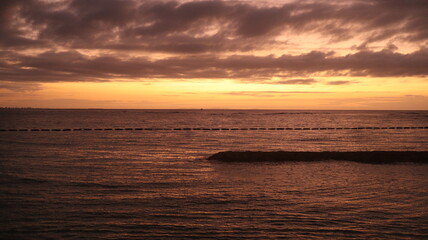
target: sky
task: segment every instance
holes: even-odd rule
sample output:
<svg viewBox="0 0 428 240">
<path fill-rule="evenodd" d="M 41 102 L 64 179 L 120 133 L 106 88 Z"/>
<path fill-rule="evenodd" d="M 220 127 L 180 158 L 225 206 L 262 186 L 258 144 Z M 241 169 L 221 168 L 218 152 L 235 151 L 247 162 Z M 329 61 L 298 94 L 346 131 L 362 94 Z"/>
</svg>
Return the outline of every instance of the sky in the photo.
<svg viewBox="0 0 428 240">
<path fill-rule="evenodd" d="M 424 0 L 284 0 L 206 1 L 188 0 L 184 1 L 116 0 L 0 0 L 0 107 L 69 108 L 187 109 L 353 109 L 386 110 L 428 110 L 428 1 Z"/>
</svg>

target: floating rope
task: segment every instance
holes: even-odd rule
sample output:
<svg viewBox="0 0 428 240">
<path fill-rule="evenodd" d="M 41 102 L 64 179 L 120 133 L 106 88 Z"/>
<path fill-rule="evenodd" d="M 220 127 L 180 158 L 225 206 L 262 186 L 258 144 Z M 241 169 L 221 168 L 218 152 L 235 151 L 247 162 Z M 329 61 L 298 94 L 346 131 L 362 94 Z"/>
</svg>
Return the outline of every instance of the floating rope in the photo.
<svg viewBox="0 0 428 240">
<path fill-rule="evenodd" d="M 49 131 L 53 132 L 64 131 L 299 131 L 336 130 L 390 130 L 413 129 L 428 129 L 428 127 L 418 127 L 415 126 L 411 127 L 348 127 L 326 128 L 309 128 L 305 127 L 289 128 L 268 128 L 258 127 L 244 128 L 56 128 L 50 129 L 46 128 L 38 129 L 40 128 L 25 129 L 27 128 L 13 129 L 0 129 L 0 132 L 45 132 Z"/>
</svg>

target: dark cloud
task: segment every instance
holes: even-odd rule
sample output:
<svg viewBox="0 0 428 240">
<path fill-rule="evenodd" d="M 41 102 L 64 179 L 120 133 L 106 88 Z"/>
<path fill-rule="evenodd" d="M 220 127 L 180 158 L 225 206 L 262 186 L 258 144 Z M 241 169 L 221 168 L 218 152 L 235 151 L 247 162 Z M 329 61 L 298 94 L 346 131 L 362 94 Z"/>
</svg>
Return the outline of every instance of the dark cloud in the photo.
<svg viewBox="0 0 428 240">
<path fill-rule="evenodd" d="M 256 36 L 265 35 L 273 32 L 279 30 L 285 26 L 290 17 L 290 12 L 287 6 L 280 8 L 263 8 L 249 9 L 243 14 L 242 18 L 238 20 L 239 22 L 238 26 L 237 31 L 240 35 L 247 37 L 252 37 Z"/>
<path fill-rule="evenodd" d="M 193 1 L 182 3 L 171 1 L 105 0 L 69 0 L 51 2 L 39 0 L 3 0 L 0 9 L 0 43 L 3 47 L 36 46 L 54 46 L 81 48 L 141 49 L 151 51 L 188 53 L 222 51 L 241 51 L 240 44 L 230 44 L 231 39 L 241 43 L 245 40 L 252 39 L 253 43 L 250 49 L 260 47 L 260 43 L 270 39 L 286 29 L 296 33 L 317 32 L 337 41 L 344 40 L 363 34 L 366 43 L 397 38 L 413 42 L 426 42 L 428 38 L 428 28 L 426 28 L 428 6 L 426 0 L 358 0 L 350 1 L 345 4 L 333 1 L 329 3 L 324 1 L 313 3 L 306 1 L 289 3 L 275 7 L 254 5 L 250 2 L 228 1 Z"/>
<path fill-rule="evenodd" d="M 177 57 L 155 60 L 143 57 L 120 58 L 114 55 L 105 55 L 94 57 L 88 57 L 76 51 L 58 52 L 48 51 L 35 56 L 20 55 L 9 52 L 4 52 L 0 56 L 5 61 L 0 67 L 0 74 L 3 81 L 48 82 L 71 81 L 108 81 L 120 79 L 133 79 L 174 78 L 179 79 L 202 78 L 225 78 L 241 80 L 250 79 L 254 81 L 265 81 L 285 73 L 296 76 L 305 76 L 313 74 L 322 74 L 328 71 L 328 76 L 363 76 L 388 77 L 427 76 L 428 50 L 423 50 L 408 54 L 402 54 L 384 50 L 376 52 L 364 51 L 343 56 L 333 56 L 329 53 L 315 52 L 299 55 L 283 55 L 279 57 L 269 56 L 236 55 L 224 58 L 220 58 L 210 55 L 194 57 L 193 56 Z M 313 79 L 292 79 L 286 80 L 281 84 L 311 84 L 317 81 Z M 329 82 L 336 85 L 348 83 L 341 81 Z"/>
<path fill-rule="evenodd" d="M 19 14 L 20 10 L 25 3 L 25 1 L 21 0 L 5 0 L 0 2 L 0 46 L 6 47 L 17 46 L 33 46 L 40 45 L 42 41 L 28 38 L 24 36 L 26 32 L 20 28 L 22 24 L 17 23 L 15 18 Z M 27 1 L 30 3 L 33 1 Z"/>
<path fill-rule="evenodd" d="M 151 36 L 156 35 L 160 35 L 186 31 L 191 30 L 203 31 L 203 27 L 217 19 L 226 17 L 231 14 L 237 14 L 234 10 L 234 8 L 227 7 L 222 1 L 204 1 L 200 2 L 190 2 L 179 4 L 176 2 L 151 2 L 143 4 L 139 7 L 139 12 L 142 16 L 142 19 L 150 24 L 136 27 L 130 30 L 137 35 L 147 35 Z"/>
</svg>

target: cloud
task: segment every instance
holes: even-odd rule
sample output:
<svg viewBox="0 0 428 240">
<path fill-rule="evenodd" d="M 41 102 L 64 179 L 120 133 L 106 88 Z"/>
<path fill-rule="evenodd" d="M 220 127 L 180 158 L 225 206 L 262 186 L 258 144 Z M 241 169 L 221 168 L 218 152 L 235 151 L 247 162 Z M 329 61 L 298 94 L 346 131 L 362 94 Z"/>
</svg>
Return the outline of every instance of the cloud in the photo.
<svg viewBox="0 0 428 240">
<path fill-rule="evenodd" d="M 341 80 L 337 81 L 331 81 L 327 82 L 327 85 L 347 85 L 353 83 L 353 81 L 350 81 Z"/>
<path fill-rule="evenodd" d="M 246 40 L 251 40 L 250 49 L 259 48 L 263 42 L 270 40 L 286 31 L 293 33 L 319 33 L 336 41 L 340 41 L 363 36 L 366 43 L 398 38 L 410 42 L 426 42 L 428 38 L 428 31 L 426 27 L 428 6 L 425 0 L 355 0 L 344 3 L 339 1 L 325 2 L 297 1 L 275 6 L 261 5 L 256 1 L 161 1 L 115 0 L 72 0 L 54 1 L 32 0 L 3 0 L 0 12 L 0 44 L 4 47 L 57 46 L 77 48 L 122 49 L 142 49 L 146 51 L 161 52 L 184 53 L 228 51 L 241 51 L 240 43 Z"/>
<path fill-rule="evenodd" d="M 427 108 L 428 97 L 426 96 L 411 97 L 405 96 L 388 96 L 366 97 L 351 97 L 336 99 L 338 98 L 324 99 L 320 99 L 319 103 L 321 106 L 325 106 L 329 107 L 333 106 L 340 109 L 342 107 L 350 109 L 354 108 L 354 109 L 377 110 L 426 110 Z M 414 112 L 407 112 L 410 114 L 414 114 Z"/>
<path fill-rule="evenodd" d="M 20 99 L 18 99 L 8 100 L 9 99 L 2 100 L 2 104 L 7 106 L 18 107 L 29 107 L 29 106 L 37 108 L 100 108 L 116 106 L 121 103 L 119 102 L 121 101 L 105 100 L 76 99 L 61 98 L 55 99 L 43 99 L 25 96 L 25 97 L 20 96 Z"/>
<path fill-rule="evenodd" d="M 428 96 L 421 95 L 417 95 L 407 94 L 409 95 L 404 95 L 404 97 L 417 98 L 428 98 Z"/>
<path fill-rule="evenodd" d="M 225 92 L 219 93 L 224 95 L 243 96 L 248 96 L 267 97 L 287 96 L 293 94 L 318 94 L 331 93 L 329 92 L 319 92 L 295 91 L 233 91 L 229 92 Z"/>
<path fill-rule="evenodd" d="M 108 81 L 124 79 L 132 79 L 136 80 L 169 78 L 182 79 L 207 78 L 223 78 L 234 79 L 242 81 L 269 82 L 272 77 L 287 75 L 301 76 L 329 74 L 327 76 L 354 76 L 391 77 L 428 76 L 426 65 L 428 61 L 428 50 L 421 50 L 408 54 L 395 53 L 388 51 L 363 51 L 343 56 L 333 56 L 329 53 L 315 51 L 298 55 L 267 56 L 235 55 L 223 58 L 212 55 L 195 57 L 191 56 L 173 57 L 156 60 L 144 57 L 133 57 L 123 58 L 110 54 L 98 56 L 87 56 L 75 51 L 56 52 L 52 51 L 43 52 L 33 56 L 23 55 L 11 52 L 0 52 L 0 57 L 3 61 L 0 72 L 3 81 L 16 82 L 49 82 L 78 81 Z M 286 80 L 281 84 L 311 84 L 317 81 L 308 77 L 308 79 L 294 79 Z M 340 81 L 329 83 L 337 85 L 348 83 Z"/>
<path fill-rule="evenodd" d="M 300 85 L 310 85 L 318 82 L 317 80 L 313 79 L 289 79 L 285 80 L 277 81 L 273 82 L 275 84 L 283 84 Z"/>
<path fill-rule="evenodd" d="M 37 83 L 19 82 L 6 82 L 0 81 L 0 89 L 4 89 L 16 92 L 31 92 L 36 91 L 42 89 L 41 84 Z"/>
<path fill-rule="evenodd" d="M 262 4 L 258 1 L 158 1 L 123 0 L 3 0 L 0 9 L 0 61 L 0 79 L 9 83 L 2 88 L 11 88 L 10 82 L 30 83 L 84 81 L 98 82 L 122 80 L 151 81 L 173 78 L 179 80 L 202 78 L 218 78 L 249 82 L 261 82 L 281 84 L 311 85 L 317 82 L 314 78 L 321 76 L 397 77 L 423 77 L 428 75 L 428 50 L 422 47 L 428 43 L 428 31 L 426 27 L 428 6 L 427 1 L 419 0 L 371 0 L 333 1 L 298 1 L 279 4 Z M 352 38 L 360 47 L 354 52 L 340 55 L 318 50 L 283 54 L 275 49 L 287 47 L 289 37 L 315 33 L 336 42 Z M 410 53 L 399 53 L 395 40 L 402 41 L 418 50 Z M 390 44 L 380 51 L 369 50 L 369 43 L 388 40 Z M 272 82 L 271 78 L 284 76 L 291 79 Z M 326 84 L 335 85 L 350 84 L 344 81 L 334 81 Z"/>
</svg>

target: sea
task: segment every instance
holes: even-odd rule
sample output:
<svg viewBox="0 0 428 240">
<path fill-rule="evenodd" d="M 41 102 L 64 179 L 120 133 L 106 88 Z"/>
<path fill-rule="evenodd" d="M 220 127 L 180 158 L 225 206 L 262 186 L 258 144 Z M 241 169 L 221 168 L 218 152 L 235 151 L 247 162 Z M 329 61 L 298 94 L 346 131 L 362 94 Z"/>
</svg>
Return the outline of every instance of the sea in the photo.
<svg viewBox="0 0 428 240">
<path fill-rule="evenodd" d="M 157 110 L 60 109 L 0 109 L 0 239 L 428 239 L 428 164 L 405 163 L 383 164 L 370 164 L 344 161 L 232 163 L 208 160 L 209 156 L 221 151 L 428 151 L 428 111 L 340 111 L 276 110 Z"/>
</svg>

